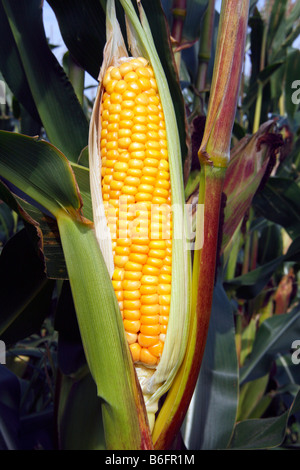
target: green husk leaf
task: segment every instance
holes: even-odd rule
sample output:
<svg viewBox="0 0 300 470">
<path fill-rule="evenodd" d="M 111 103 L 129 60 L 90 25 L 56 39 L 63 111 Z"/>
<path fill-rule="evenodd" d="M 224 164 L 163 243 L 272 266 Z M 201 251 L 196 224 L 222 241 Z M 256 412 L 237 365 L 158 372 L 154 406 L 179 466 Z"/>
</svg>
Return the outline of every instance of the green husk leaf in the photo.
<svg viewBox="0 0 300 470">
<path fill-rule="evenodd" d="M 126 339 L 118 304 L 106 266 L 93 229 L 90 225 L 70 218 L 65 212 L 61 211 L 57 219 L 68 271 L 77 318 L 83 345 L 88 365 L 97 387 L 97 395 L 102 398 L 102 412 L 107 449 L 131 450 L 146 449 L 150 446 L 148 431 L 148 426 L 143 413 L 143 404 L 137 383 L 134 369 Z"/>
</svg>

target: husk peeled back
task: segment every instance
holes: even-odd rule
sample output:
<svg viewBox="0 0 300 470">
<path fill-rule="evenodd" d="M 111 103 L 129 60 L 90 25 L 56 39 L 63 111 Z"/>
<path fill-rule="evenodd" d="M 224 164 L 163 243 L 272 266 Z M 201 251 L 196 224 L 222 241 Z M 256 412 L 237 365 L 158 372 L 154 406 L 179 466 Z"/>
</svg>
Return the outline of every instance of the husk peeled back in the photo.
<svg viewBox="0 0 300 470">
<path fill-rule="evenodd" d="M 189 286 L 191 281 L 190 268 L 190 253 L 184 253 L 185 249 L 182 244 L 186 239 L 187 228 L 184 213 L 173 215 L 172 285 L 169 324 L 163 353 L 160 361 L 156 369 L 151 369 L 141 365 L 136 365 L 136 370 L 143 392 L 149 419 L 152 422 L 157 408 L 158 400 L 168 389 L 183 359 L 186 346 L 186 339 L 188 335 L 190 307 Z M 111 238 L 104 212 L 101 185 L 100 137 L 101 133 L 100 107 L 103 91 L 102 82 L 105 72 L 109 66 L 116 66 L 125 61 L 130 60 L 116 15 L 114 0 L 107 0 L 107 18 L 106 27 L 107 41 L 104 49 L 103 60 L 99 75 L 99 85 L 91 119 L 89 141 L 90 177 L 91 193 L 96 235 L 111 277 L 114 269 Z M 145 57 L 151 64 L 154 70 L 165 116 L 172 115 L 173 119 L 166 123 L 166 131 L 173 131 L 177 126 L 172 101 L 165 98 L 169 93 L 168 86 L 155 49 L 148 23 L 140 3 L 138 2 L 142 23 L 148 31 L 143 32 L 141 23 L 135 21 L 135 14 L 131 2 L 120 0 L 126 13 L 130 13 L 130 19 L 126 16 L 127 39 L 132 57 Z M 180 148 L 178 132 L 176 138 L 172 138 L 172 151 L 168 143 L 172 198 L 183 209 L 184 203 Z M 170 329 L 175 330 L 173 335 L 168 334 Z M 170 152 L 175 156 L 172 162 Z M 160 78 L 156 75 L 158 69 Z M 178 269 L 174 269 L 177 263 Z"/>
</svg>

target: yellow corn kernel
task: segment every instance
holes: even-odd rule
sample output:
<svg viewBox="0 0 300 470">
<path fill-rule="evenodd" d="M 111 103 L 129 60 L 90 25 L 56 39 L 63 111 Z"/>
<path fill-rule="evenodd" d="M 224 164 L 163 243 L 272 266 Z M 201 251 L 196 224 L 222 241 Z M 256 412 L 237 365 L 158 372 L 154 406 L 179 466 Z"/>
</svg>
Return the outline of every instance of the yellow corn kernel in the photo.
<svg viewBox="0 0 300 470">
<path fill-rule="evenodd" d="M 141 295 L 140 291 L 138 290 L 124 290 L 123 292 L 122 290 L 123 296 L 123 298 L 127 300 L 135 300 L 140 299 Z"/>
<path fill-rule="evenodd" d="M 156 286 L 146 285 L 142 285 L 140 288 L 140 293 L 143 295 L 149 295 L 158 293 L 158 287 Z"/>
<path fill-rule="evenodd" d="M 141 348 L 140 357 L 140 362 L 141 362 L 150 366 L 158 364 L 157 363 L 157 359 L 150 351 L 150 346 L 148 349 L 144 348 Z"/>
<path fill-rule="evenodd" d="M 140 330 L 141 334 L 145 335 L 156 336 L 160 334 L 161 332 L 161 327 L 159 324 L 151 325 L 142 325 L 144 324 L 140 325 Z"/>
<path fill-rule="evenodd" d="M 164 345 L 162 341 L 160 341 L 154 345 L 149 347 L 148 350 L 150 353 L 152 355 L 156 357 L 161 357 Z"/>
<path fill-rule="evenodd" d="M 125 333 L 126 335 L 127 341 L 129 345 L 134 344 L 137 342 L 137 334 L 135 333 L 127 332 L 125 329 Z"/>
<path fill-rule="evenodd" d="M 140 309 L 141 315 L 150 316 L 155 315 L 155 316 L 160 313 L 161 306 L 159 304 L 151 305 L 144 305 L 146 304 L 142 305 Z"/>
<path fill-rule="evenodd" d="M 160 272 L 160 270 L 163 268 L 157 268 L 159 267 L 152 266 L 147 263 L 143 268 L 142 271 L 143 274 L 153 276 L 159 276 Z"/>
<path fill-rule="evenodd" d="M 169 284 L 160 284 L 157 289 L 157 293 L 163 295 L 170 295 L 171 293 L 171 285 Z"/>
<path fill-rule="evenodd" d="M 148 315 L 150 316 L 145 315 L 141 315 L 140 320 L 143 325 L 155 325 L 159 323 L 162 324 L 161 320 L 160 322 L 160 317 L 157 315 Z"/>
<path fill-rule="evenodd" d="M 154 345 L 159 341 L 159 338 L 156 334 L 155 336 L 145 335 L 141 333 L 138 336 L 138 341 L 141 346 L 147 348 Z"/>
<path fill-rule="evenodd" d="M 163 261 L 164 263 L 163 259 L 157 258 L 154 257 L 150 258 L 150 255 L 147 260 L 148 265 L 158 268 L 161 268 L 163 265 Z"/>
<path fill-rule="evenodd" d="M 137 321 L 125 319 L 123 320 L 125 331 L 132 333 L 137 333 L 140 329 L 140 321 Z"/>
<path fill-rule="evenodd" d="M 142 273 L 138 271 L 134 272 L 130 271 L 126 271 L 125 273 L 124 271 L 124 279 L 127 280 L 137 280 L 141 279 L 142 275 Z"/>
<path fill-rule="evenodd" d="M 152 204 L 165 204 L 171 207 L 169 165 L 164 118 L 153 71 L 144 57 L 124 60 L 119 66 L 109 67 L 102 82 L 103 90 L 101 109 L 101 132 L 100 151 L 102 160 L 101 183 L 106 217 L 111 232 L 115 269 L 112 277 L 114 289 L 119 303 L 126 335 L 133 361 L 152 367 L 157 366 L 163 351 L 164 339 L 167 329 L 170 306 L 172 272 L 171 274 L 172 241 L 166 239 L 172 234 L 172 224 L 167 212 L 151 216 Z"/>
<path fill-rule="evenodd" d="M 129 345 L 133 361 L 135 362 L 139 362 L 140 361 L 141 347 L 138 343 L 134 343 Z"/>
</svg>

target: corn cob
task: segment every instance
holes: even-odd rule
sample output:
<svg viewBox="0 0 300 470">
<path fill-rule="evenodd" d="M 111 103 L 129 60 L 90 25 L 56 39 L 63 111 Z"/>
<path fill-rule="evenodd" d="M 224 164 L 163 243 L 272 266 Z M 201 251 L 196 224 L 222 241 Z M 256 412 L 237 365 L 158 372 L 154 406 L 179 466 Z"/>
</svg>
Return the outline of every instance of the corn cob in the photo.
<svg viewBox="0 0 300 470">
<path fill-rule="evenodd" d="M 127 40 L 132 57 L 128 57 L 128 53 L 116 15 L 114 0 L 108 0 L 106 21 L 107 35 L 99 77 L 99 85 L 91 119 L 89 139 L 89 161 L 91 193 L 95 233 L 114 287 L 122 316 L 125 332 L 146 406 L 150 428 L 153 429 L 159 398 L 168 391 L 181 364 L 185 353 L 190 323 L 190 305 L 189 288 L 191 280 L 190 254 L 186 248 L 187 221 L 184 212 L 184 195 L 180 143 L 175 112 L 164 73 L 155 49 L 150 29 L 141 4 L 138 3 L 140 20 L 130 0 L 119 0 L 125 11 Z"/>
<path fill-rule="evenodd" d="M 101 137 L 100 141 L 101 163 L 101 182 L 105 214 L 111 234 L 114 266 L 112 281 L 122 316 L 127 339 L 134 362 L 154 367 L 158 364 L 162 354 L 169 316 L 171 293 L 172 249 L 171 194 L 166 132 L 163 112 L 153 71 L 145 58 L 124 58 L 118 66 L 111 66 L 107 69 L 103 79 L 103 94 L 100 108 L 101 120 Z"/>
</svg>

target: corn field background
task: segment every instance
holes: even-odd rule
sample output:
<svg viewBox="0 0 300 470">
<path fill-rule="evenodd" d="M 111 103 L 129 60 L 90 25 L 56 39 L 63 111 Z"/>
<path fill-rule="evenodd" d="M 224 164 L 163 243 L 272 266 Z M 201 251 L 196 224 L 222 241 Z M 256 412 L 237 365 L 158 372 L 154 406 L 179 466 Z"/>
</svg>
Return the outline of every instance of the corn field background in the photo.
<svg viewBox="0 0 300 470">
<path fill-rule="evenodd" d="M 0 357 L 0 450 L 104 449 L 101 402 L 87 364 L 57 223 L 46 207 L 53 189 L 47 179 L 47 166 L 53 155 L 65 155 L 70 163 L 57 168 L 57 204 L 75 207 L 78 201 L 73 194 L 73 174 L 82 199 L 84 217 L 92 221 L 88 152 L 88 133 L 106 37 L 106 0 L 53 0 L 0 0 L 0 340 L 6 351 Z M 231 141 L 230 159 L 224 183 L 218 240 L 219 246 L 214 289 L 207 340 L 198 380 L 189 409 L 178 434 L 173 438 L 172 449 L 184 450 L 249 449 L 300 449 L 300 158 L 300 2 L 288 0 L 252 1 L 250 3 L 244 62 Z M 176 114 L 180 139 L 186 203 L 191 204 L 198 201 L 201 169 L 198 154 L 204 131 L 213 74 L 221 3 L 208 0 L 142 0 L 156 47 L 168 82 Z M 43 191 L 38 191 L 41 174 L 35 176 L 31 194 L 1 172 L 1 161 L 8 145 L 18 160 L 18 168 L 27 175 L 25 159 L 45 161 Z M 61 60 L 45 31 L 42 12 L 45 8 L 53 10 L 64 45 Z M 32 136 L 46 140 L 50 145 L 32 150 Z M 125 30 L 120 2 L 115 2 L 121 27 Z M 18 134 L 23 140 L 8 140 L 10 136 Z"/>
</svg>

